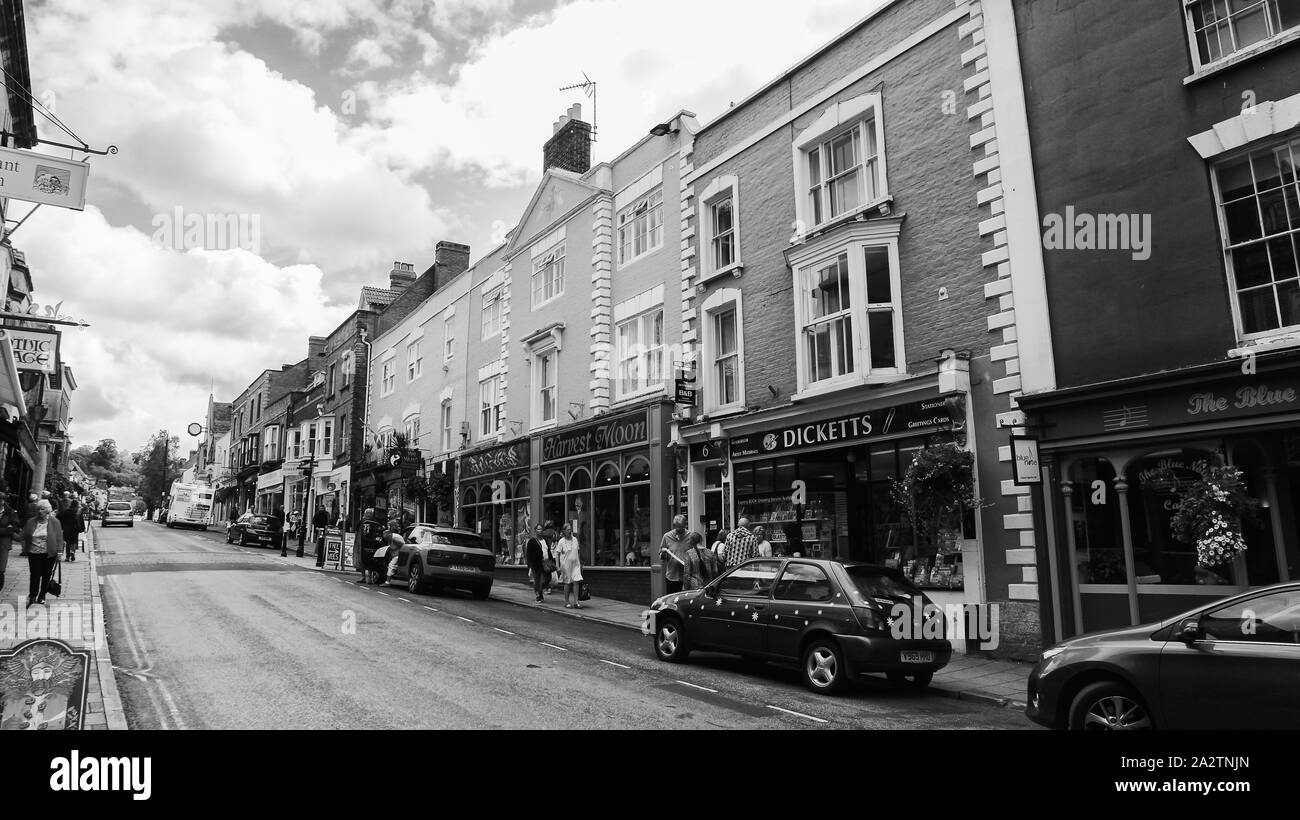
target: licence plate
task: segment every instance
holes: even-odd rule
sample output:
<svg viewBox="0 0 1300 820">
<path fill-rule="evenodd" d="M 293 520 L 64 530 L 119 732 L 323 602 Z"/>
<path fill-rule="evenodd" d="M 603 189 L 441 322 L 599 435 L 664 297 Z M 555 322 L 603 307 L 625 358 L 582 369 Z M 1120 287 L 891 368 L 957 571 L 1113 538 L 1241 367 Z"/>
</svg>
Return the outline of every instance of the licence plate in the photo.
<svg viewBox="0 0 1300 820">
<path fill-rule="evenodd" d="M 475 573 L 479 572 L 478 568 L 470 566 L 458 565 L 450 565 L 449 569 L 454 572 Z"/>
<path fill-rule="evenodd" d="M 650 636 L 654 634 L 655 630 L 655 618 L 656 612 L 653 610 L 644 610 L 642 614 L 641 630 L 644 635 Z"/>
<path fill-rule="evenodd" d="M 930 663 L 934 662 L 934 653 L 929 651 L 902 651 L 900 654 L 900 660 L 904 663 Z"/>
</svg>

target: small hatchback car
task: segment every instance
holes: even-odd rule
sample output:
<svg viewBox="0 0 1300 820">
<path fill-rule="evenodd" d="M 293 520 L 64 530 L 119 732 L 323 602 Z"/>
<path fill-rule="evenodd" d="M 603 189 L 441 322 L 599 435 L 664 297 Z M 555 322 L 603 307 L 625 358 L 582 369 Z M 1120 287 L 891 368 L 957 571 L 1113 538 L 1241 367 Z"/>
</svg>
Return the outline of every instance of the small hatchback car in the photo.
<svg viewBox="0 0 1300 820">
<path fill-rule="evenodd" d="M 396 553 L 396 562 L 387 580 L 405 582 L 410 592 L 419 593 L 427 587 L 435 592 L 445 587 L 468 590 L 477 598 L 485 599 L 489 596 L 494 578 L 495 556 L 478 534 L 468 529 L 428 524 L 416 524 L 405 531 Z"/>
<path fill-rule="evenodd" d="M 665 595 L 643 613 L 642 632 L 651 637 L 656 656 L 667 662 L 682 662 L 693 649 L 736 654 L 755 661 L 797 662 L 806 685 L 817 693 L 833 693 L 842 690 L 849 682 L 872 673 L 883 673 L 896 685 L 919 689 L 928 686 L 935 672 L 950 662 L 952 646 L 945 635 L 944 614 L 899 572 L 882 566 L 800 558 L 772 558 L 747 561 L 723 574 L 702 589 Z M 915 619 L 927 619 L 928 628 L 914 629 Z M 909 621 L 904 630 L 899 617 Z"/>
<path fill-rule="evenodd" d="M 114 524 L 123 524 L 132 528 L 134 524 L 133 505 L 129 502 L 112 501 L 107 503 L 101 521 L 101 526 L 105 527 Z"/>
</svg>

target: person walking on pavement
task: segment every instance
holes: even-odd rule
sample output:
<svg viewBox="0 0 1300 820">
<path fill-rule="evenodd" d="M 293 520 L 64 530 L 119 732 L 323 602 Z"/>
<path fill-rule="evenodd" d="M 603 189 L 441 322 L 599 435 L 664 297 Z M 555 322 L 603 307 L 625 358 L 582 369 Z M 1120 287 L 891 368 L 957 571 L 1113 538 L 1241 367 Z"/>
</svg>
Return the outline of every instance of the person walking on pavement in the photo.
<svg viewBox="0 0 1300 820">
<path fill-rule="evenodd" d="M 753 533 L 749 529 L 749 520 L 742 517 L 737 523 L 737 528 L 728 535 L 724 552 L 724 568 L 729 569 L 757 556 L 757 541 Z"/>
<path fill-rule="evenodd" d="M 769 558 L 773 556 L 773 548 L 771 543 L 767 540 L 765 528 L 761 525 L 754 527 L 753 534 L 756 540 L 756 547 L 757 557 Z"/>
<path fill-rule="evenodd" d="M 552 521 L 547 521 L 543 528 L 542 541 L 544 554 L 544 567 L 549 566 L 545 576 L 544 587 L 545 594 L 552 594 L 557 591 L 555 587 L 559 582 L 559 571 L 556 563 L 555 546 L 559 538 Z"/>
<path fill-rule="evenodd" d="M 548 578 L 544 563 L 546 550 L 543 544 L 543 530 L 540 524 L 535 527 L 534 535 L 528 539 L 525 546 L 525 559 L 532 580 L 536 602 L 544 602 L 543 588 Z"/>
<path fill-rule="evenodd" d="M 53 508 L 49 500 L 41 499 L 37 504 L 37 513 L 25 523 L 22 533 L 23 545 L 22 552 L 28 559 L 30 579 L 27 605 L 44 604 L 48 580 L 58 562 L 63 539 L 62 528 L 57 518 L 52 515 Z"/>
<path fill-rule="evenodd" d="M 23 529 L 23 522 L 18 512 L 9 503 L 7 490 L 0 486 L 0 591 L 3 590 L 5 575 L 10 553 L 13 547 L 13 541 L 15 537 L 20 537 Z"/>
<path fill-rule="evenodd" d="M 322 505 L 318 502 L 312 522 L 316 544 L 316 566 L 323 567 L 325 558 L 324 551 L 325 531 L 329 524 L 329 516 Z"/>
<path fill-rule="evenodd" d="M 685 516 L 678 515 L 673 518 L 673 529 L 665 533 L 661 542 L 660 553 L 663 569 L 666 593 L 670 594 L 682 591 L 686 561 L 687 539 L 687 521 Z"/>
<path fill-rule="evenodd" d="M 573 536 L 571 525 L 565 524 L 562 529 L 561 537 L 555 547 L 555 553 L 564 586 L 565 608 L 583 609 L 579 600 L 579 586 L 583 580 L 579 541 Z M 570 604 L 570 595 L 574 598 Z"/>
<path fill-rule="evenodd" d="M 65 492 L 65 497 L 60 503 L 60 508 L 56 516 L 62 530 L 63 538 L 64 556 L 67 561 L 76 561 L 75 555 L 81 524 L 81 514 L 79 504 L 71 495 L 71 493 Z"/>
<path fill-rule="evenodd" d="M 719 568 L 721 566 L 727 538 L 729 534 L 729 530 L 723 529 L 718 532 L 717 538 L 711 548 L 717 558 Z"/>
<path fill-rule="evenodd" d="M 717 557 L 713 550 L 704 548 L 703 537 L 698 533 L 693 532 L 688 535 L 686 556 L 687 564 L 684 573 L 683 590 L 701 589 L 718 575 Z"/>
</svg>

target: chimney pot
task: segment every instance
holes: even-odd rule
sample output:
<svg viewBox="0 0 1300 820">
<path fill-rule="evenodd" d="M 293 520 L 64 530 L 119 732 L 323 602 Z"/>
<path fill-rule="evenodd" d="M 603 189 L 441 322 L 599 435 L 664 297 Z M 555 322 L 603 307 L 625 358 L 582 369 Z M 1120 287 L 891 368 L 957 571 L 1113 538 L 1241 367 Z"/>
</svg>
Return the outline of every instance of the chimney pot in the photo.
<svg viewBox="0 0 1300 820">
<path fill-rule="evenodd" d="M 591 169 L 591 125 L 581 119 L 581 103 L 570 106 L 566 114 L 561 116 L 555 124 L 553 136 L 543 145 L 543 172 L 554 167 L 582 175 Z"/>
</svg>

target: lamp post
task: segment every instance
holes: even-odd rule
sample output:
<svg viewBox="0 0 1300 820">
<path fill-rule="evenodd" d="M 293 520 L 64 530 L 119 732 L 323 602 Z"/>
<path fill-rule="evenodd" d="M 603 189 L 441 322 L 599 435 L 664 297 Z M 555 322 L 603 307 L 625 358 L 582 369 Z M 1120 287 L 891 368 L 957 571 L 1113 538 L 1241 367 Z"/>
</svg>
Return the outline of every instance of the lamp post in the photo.
<svg viewBox="0 0 1300 820">
<path fill-rule="evenodd" d="M 306 478 L 303 491 L 302 508 L 302 516 L 299 526 L 306 527 L 309 520 L 308 515 L 308 503 L 313 472 L 316 461 L 315 452 L 311 451 L 307 457 L 299 462 L 300 471 Z M 304 557 L 304 540 L 299 538 L 297 557 Z M 323 563 L 321 556 L 317 556 L 318 566 Z"/>
</svg>

